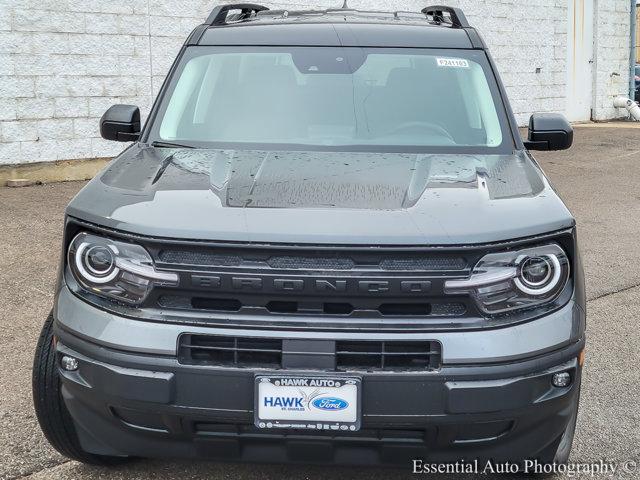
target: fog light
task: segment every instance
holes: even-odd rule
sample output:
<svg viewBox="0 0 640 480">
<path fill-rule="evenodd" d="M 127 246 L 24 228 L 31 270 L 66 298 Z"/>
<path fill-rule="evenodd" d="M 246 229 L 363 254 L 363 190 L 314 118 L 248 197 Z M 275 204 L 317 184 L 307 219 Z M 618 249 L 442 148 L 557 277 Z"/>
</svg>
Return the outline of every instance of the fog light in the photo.
<svg viewBox="0 0 640 480">
<path fill-rule="evenodd" d="M 559 387 L 560 388 L 569 386 L 571 382 L 571 375 L 567 372 L 562 372 L 560 373 L 555 373 L 552 378 L 552 383 L 555 387 Z"/>
<path fill-rule="evenodd" d="M 66 355 L 64 355 L 61 359 L 61 364 L 63 369 L 67 371 L 73 371 L 77 370 L 79 365 L 77 359 L 74 358 Z"/>
</svg>

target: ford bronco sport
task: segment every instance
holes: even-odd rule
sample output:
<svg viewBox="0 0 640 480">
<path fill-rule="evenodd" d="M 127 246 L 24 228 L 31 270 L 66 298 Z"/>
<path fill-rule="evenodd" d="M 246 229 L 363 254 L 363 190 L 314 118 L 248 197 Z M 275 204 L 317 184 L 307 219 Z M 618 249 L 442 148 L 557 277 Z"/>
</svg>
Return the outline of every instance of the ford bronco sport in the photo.
<svg viewBox="0 0 640 480">
<path fill-rule="evenodd" d="M 418 13 L 358 11 L 346 8 L 317 11 L 274 11 L 257 4 L 216 6 L 207 21 L 191 33 L 173 65 L 143 128 L 138 107 L 116 104 L 100 119 L 103 138 L 133 143 L 75 197 L 67 207 L 59 279 L 52 313 L 45 323 L 35 357 L 33 382 L 35 409 L 45 436 L 60 453 L 86 463 L 112 463 L 127 457 L 176 457 L 283 462 L 392 464 L 417 459 L 432 462 L 467 460 L 567 462 L 575 430 L 585 341 L 585 292 L 574 220 L 528 150 L 569 148 L 572 128 L 560 114 L 534 114 L 523 142 L 487 46 L 459 9 L 437 6 Z"/>
</svg>

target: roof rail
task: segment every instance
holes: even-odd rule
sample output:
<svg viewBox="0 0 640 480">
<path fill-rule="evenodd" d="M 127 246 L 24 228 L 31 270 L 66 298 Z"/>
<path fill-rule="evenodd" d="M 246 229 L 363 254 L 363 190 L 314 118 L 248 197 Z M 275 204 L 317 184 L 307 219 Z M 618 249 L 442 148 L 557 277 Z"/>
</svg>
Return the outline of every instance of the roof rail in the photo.
<svg viewBox="0 0 640 480">
<path fill-rule="evenodd" d="M 434 22 L 439 24 L 444 23 L 449 23 L 452 27 L 459 28 L 471 28 L 463 12 L 460 8 L 438 5 L 426 7 L 420 11 L 428 17 L 431 17 Z"/>
<path fill-rule="evenodd" d="M 228 4 L 216 6 L 209 15 L 205 23 L 212 26 L 215 25 L 223 25 L 227 23 L 227 15 L 229 11 L 240 10 L 240 14 L 234 16 L 233 21 L 242 20 L 249 17 L 253 14 L 262 11 L 270 9 L 268 7 L 256 4 L 244 3 L 239 3 L 237 4 Z"/>
</svg>

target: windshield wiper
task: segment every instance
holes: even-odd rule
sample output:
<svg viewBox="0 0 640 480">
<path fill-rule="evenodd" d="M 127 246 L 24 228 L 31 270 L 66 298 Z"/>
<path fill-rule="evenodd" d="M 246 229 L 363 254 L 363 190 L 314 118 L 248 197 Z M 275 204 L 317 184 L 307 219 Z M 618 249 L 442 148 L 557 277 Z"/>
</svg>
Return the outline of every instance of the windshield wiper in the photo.
<svg viewBox="0 0 640 480">
<path fill-rule="evenodd" d="M 160 141 L 153 141 L 150 145 L 154 147 L 171 148 L 188 148 L 192 149 L 196 147 L 193 146 L 176 143 Z"/>
</svg>

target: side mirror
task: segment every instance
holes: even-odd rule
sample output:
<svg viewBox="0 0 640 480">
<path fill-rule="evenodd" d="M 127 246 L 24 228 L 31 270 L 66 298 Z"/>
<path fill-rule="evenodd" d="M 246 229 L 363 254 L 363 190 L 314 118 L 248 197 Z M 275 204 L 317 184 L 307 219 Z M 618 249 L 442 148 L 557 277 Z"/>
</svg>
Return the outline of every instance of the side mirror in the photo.
<svg viewBox="0 0 640 480">
<path fill-rule="evenodd" d="M 101 135 L 104 139 L 124 142 L 134 141 L 138 139 L 140 135 L 141 126 L 140 117 L 140 111 L 138 107 L 131 105 L 118 104 L 110 107 L 102 116 L 100 122 L 100 131 Z"/>
<path fill-rule="evenodd" d="M 573 130 L 571 125 L 563 115 L 554 113 L 536 113 L 530 117 L 528 133 L 528 140 L 524 142 L 526 148 L 530 150 L 563 150 L 571 147 L 573 140 Z"/>
</svg>

